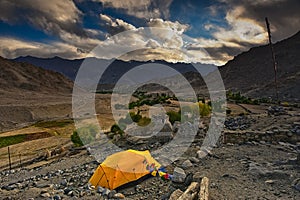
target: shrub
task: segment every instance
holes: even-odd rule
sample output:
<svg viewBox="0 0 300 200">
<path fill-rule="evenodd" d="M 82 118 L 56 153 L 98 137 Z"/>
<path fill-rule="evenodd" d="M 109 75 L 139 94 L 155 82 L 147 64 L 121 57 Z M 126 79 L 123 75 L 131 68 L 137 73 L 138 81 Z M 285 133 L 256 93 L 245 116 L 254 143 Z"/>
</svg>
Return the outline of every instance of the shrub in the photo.
<svg viewBox="0 0 300 200">
<path fill-rule="evenodd" d="M 59 121 L 44 121 L 36 122 L 34 125 L 34 126 L 39 127 L 46 128 L 59 127 L 63 127 L 68 125 L 74 122 L 72 121 L 74 120 L 61 120 Z"/>
<path fill-rule="evenodd" d="M 170 124 L 174 124 L 176 120 L 177 121 L 181 121 L 181 116 L 180 112 L 170 111 L 168 112 L 167 113 L 168 117 L 169 115 L 169 121 L 172 123 Z"/>
<path fill-rule="evenodd" d="M 210 115 L 211 111 L 211 107 L 207 104 L 200 102 L 199 103 L 199 108 L 201 117 L 208 116 Z"/>
<path fill-rule="evenodd" d="M 83 146 L 83 144 L 79 136 L 77 131 L 73 131 L 73 134 L 71 136 L 71 141 L 72 141 L 74 145 L 78 147 L 79 146 Z"/>
<path fill-rule="evenodd" d="M 151 123 L 151 119 L 147 117 L 143 117 L 136 123 L 140 126 L 146 126 Z"/>
<path fill-rule="evenodd" d="M 231 109 L 226 109 L 226 114 L 229 115 L 233 112 L 232 111 Z"/>
<path fill-rule="evenodd" d="M 92 125 L 87 125 L 86 127 L 82 127 L 72 132 L 74 133 L 71 136 L 71 140 L 74 144 L 76 146 L 83 146 L 84 144 L 88 144 L 92 142 L 95 138 L 97 133 L 98 133 L 98 128 L 96 126 Z"/>
<path fill-rule="evenodd" d="M 0 148 L 8 146 L 15 144 L 22 143 L 20 142 L 25 142 L 26 140 L 26 135 L 24 134 L 20 134 L 22 135 L 17 135 L 9 136 L 1 137 L 0 142 Z"/>
<path fill-rule="evenodd" d="M 135 114 L 134 112 L 131 112 L 129 113 L 132 120 L 132 121 L 137 123 L 142 117 L 139 113 Z"/>
<path fill-rule="evenodd" d="M 120 127 L 119 125 L 115 124 L 113 126 L 112 124 L 111 131 L 112 132 L 118 134 L 123 134 L 124 132 Z"/>
</svg>

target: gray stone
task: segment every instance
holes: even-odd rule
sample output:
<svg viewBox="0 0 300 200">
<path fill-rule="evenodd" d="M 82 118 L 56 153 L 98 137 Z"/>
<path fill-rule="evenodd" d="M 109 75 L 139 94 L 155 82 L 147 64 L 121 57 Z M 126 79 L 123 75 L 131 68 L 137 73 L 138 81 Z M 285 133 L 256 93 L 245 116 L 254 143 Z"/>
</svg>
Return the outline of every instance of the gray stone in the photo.
<svg viewBox="0 0 300 200">
<path fill-rule="evenodd" d="M 74 191 L 70 190 L 72 191 L 69 191 L 67 195 L 70 196 L 74 196 Z"/>
<path fill-rule="evenodd" d="M 125 199 L 125 195 L 121 193 L 117 193 L 113 195 L 113 198 L 116 199 Z"/>
<path fill-rule="evenodd" d="M 200 182 L 204 176 L 201 172 L 195 172 L 193 175 L 193 181 L 198 182 Z"/>
<path fill-rule="evenodd" d="M 110 190 L 105 188 L 102 193 L 103 196 L 108 196 L 110 192 Z"/>
<path fill-rule="evenodd" d="M 105 189 L 106 188 L 104 188 L 100 186 L 99 185 L 97 189 L 97 193 L 98 193 L 102 194 Z"/>
<path fill-rule="evenodd" d="M 268 171 L 264 168 L 259 165 L 260 164 L 255 163 L 251 163 L 249 164 L 249 168 L 248 170 L 251 174 L 260 176 L 264 176 L 266 175 Z"/>
<path fill-rule="evenodd" d="M 50 198 L 52 196 L 48 193 L 43 193 L 41 194 L 40 195 L 40 196 L 46 198 Z"/>
<path fill-rule="evenodd" d="M 4 186 L 1 188 L 8 191 L 13 190 L 17 188 L 17 186 L 13 184 L 13 185 Z"/>
<path fill-rule="evenodd" d="M 191 161 L 189 160 L 187 160 L 182 163 L 182 167 L 183 169 L 187 169 L 193 167 L 193 165 Z"/>
<path fill-rule="evenodd" d="M 186 176 L 185 172 L 182 168 L 176 167 L 175 168 L 173 174 L 172 182 L 173 181 L 179 183 L 183 183 L 185 180 Z"/>
<path fill-rule="evenodd" d="M 61 199 L 60 195 L 54 195 L 53 198 L 53 200 L 61 200 L 62 198 Z"/>
<path fill-rule="evenodd" d="M 276 182 L 273 180 L 266 180 L 265 183 L 268 184 L 274 184 Z"/>
<path fill-rule="evenodd" d="M 66 188 L 62 191 L 64 191 L 64 194 L 68 195 L 70 191 L 73 191 L 71 189 L 67 188 Z"/>
<path fill-rule="evenodd" d="M 191 157 L 190 160 L 192 163 L 199 163 L 201 161 L 195 157 Z"/>
<path fill-rule="evenodd" d="M 65 187 L 69 184 L 68 183 L 66 179 L 63 179 L 60 184 Z"/>
<path fill-rule="evenodd" d="M 292 187 L 299 191 L 300 193 L 300 178 L 296 179 L 292 182 Z"/>
<path fill-rule="evenodd" d="M 113 196 L 117 193 L 115 190 L 111 190 L 108 195 L 109 200 L 110 199 L 114 197 Z"/>
<path fill-rule="evenodd" d="M 201 159 L 202 158 L 203 158 L 208 155 L 212 155 L 211 151 L 206 149 L 202 149 L 198 151 L 197 152 L 197 157 Z"/>
</svg>

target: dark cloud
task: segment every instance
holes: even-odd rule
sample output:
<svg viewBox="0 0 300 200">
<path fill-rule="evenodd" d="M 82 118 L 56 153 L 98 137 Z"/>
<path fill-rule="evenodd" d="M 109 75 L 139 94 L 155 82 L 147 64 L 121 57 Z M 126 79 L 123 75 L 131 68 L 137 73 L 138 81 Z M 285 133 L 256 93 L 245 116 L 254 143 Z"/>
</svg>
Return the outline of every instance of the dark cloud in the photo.
<svg viewBox="0 0 300 200">
<path fill-rule="evenodd" d="M 30 55 L 38 57 L 52 57 L 56 55 L 65 58 L 77 58 L 81 56 L 81 54 L 75 50 L 77 49 L 71 45 L 59 42 L 55 42 L 48 44 L 36 42 L 19 40 L 17 39 L 4 37 L 0 37 L 0 44 L 1 42 L 0 51 L 0 56 L 7 58 L 15 58 L 21 56 L 25 56 Z"/>
<path fill-rule="evenodd" d="M 212 60 L 219 61 L 217 62 L 221 61 L 225 62 L 229 60 L 228 59 L 232 58 L 232 56 L 236 55 L 242 52 L 245 49 L 243 49 L 236 47 L 230 47 L 223 45 L 225 46 L 219 47 L 208 47 L 204 49 L 208 52 L 208 53 L 212 59 Z"/>
<path fill-rule="evenodd" d="M 294 34 L 300 30 L 300 0 L 220 0 L 227 4 L 228 8 L 233 8 L 238 6 L 242 6 L 244 8 L 244 12 L 240 14 L 240 17 L 252 19 L 256 21 L 261 25 L 265 27 L 265 16 L 269 19 L 273 33 L 273 37 L 274 41 L 281 40 Z"/>
<path fill-rule="evenodd" d="M 65 32 L 77 35 L 83 37 L 87 37 L 86 31 L 82 28 L 81 23 L 81 16 L 82 14 L 77 8 L 73 1 L 66 1 L 54 0 L 50 1 L 38 0 L 24 0 L 20 1 L 14 0 L 0 0 L 0 20 L 6 22 L 10 24 L 21 23 L 28 23 L 41 30 L 48 34 L 51 34 L 59 36 Z"/>
<path fill-rule="evenodd" d="M 148 19 L 155 18 L 159 18 L 168 19 L 170 14 L 169 8 L 173 0 L 93 0 L 95 1 L 102 2 L 104 6 L 104 7 L 108 7 L 117 9 L 118 11 L 135 17 L 150 20 Z"/>
</svg>

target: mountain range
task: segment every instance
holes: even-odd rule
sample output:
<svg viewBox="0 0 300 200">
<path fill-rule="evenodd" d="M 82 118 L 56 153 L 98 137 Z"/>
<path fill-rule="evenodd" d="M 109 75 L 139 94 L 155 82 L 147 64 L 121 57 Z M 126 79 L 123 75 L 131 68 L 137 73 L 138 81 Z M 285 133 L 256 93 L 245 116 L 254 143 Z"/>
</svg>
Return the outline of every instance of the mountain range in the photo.
<svg viewBox="0 0 300 200">
<path fill-rule="evenodd" d="M 224 82 L 226 90 L 238 91 L 251 97 L 275 97 L 274 71 L 270 47 L 266 45 L 255 47 L 236 56 L 224 65 L 219 67 L 220 72 Z M 300 81 L 299 77 L 300 73 L 299 69 L 300 65 L 300 31 L 291 37 L 274 44 L 274 48 L 278 69 L 277 75 L 279 95 L 282 100 L 300 100 Z M 68 60 L 57 57 L 51 58 L 38 58 L 28 56 L 24 57 L 18 57 L 13 61 L 29 63 L 33 65 L 58 72 L 73 80 L 75 80 L 78 71 L 84 59 Z M 144 64 L 151 64 L 152 61 L 145 62 L 133 61 L 126 62 L 121 60 L 114 60 L 110 65 L 103 75 L 99 83 L 111 87 L 120 79 L 122 75 L 135 67 Z M 155 63 L 169 66 L 183 74 L 189 81 L 194 82 L 200 77 L 192 74 L 197 72 L 191 63 L 170 63 L 163 61 L 155 61 Z M 110 61 L 93 58 L 87 58 L 87 60 L 96 61 L 99 65 L 108 63 Z M 200 64 L 206 69 L 209 68 L 213 69 L 213 66 Z M 206 70 L 204 74 L 208 74 L 210 70 Z"/>
<path fill-rule="evenodd" d="M 35 66 L 29 63 L 21 63 L 8 60 L 4 58 L 0 57 L 0 91 L 5 92 L 12 92 L 19 93 L 32 91 L 46 94 L 57 93 L 66 93 L 70 94 L 72 90 L 73 86 L 73 82 L 61 74 L 57 72 L 50 70 L 46 70 Z"/>
</svg>

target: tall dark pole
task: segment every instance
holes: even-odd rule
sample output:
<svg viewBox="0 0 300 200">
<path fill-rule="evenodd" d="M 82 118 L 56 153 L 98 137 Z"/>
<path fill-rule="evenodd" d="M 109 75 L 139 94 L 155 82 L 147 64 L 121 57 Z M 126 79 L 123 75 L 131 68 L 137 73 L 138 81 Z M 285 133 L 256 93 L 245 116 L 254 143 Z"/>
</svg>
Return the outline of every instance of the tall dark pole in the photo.
<svg viewBox="0 0 300 200">
<path fill-rule="evenodd" d="M 272 42 L 271 35 L 270 25 L 267 16 L 265 19 L 267 27 L 269 40 L 269 43 L 272 55 L 273 64 L 274 70 L 275 80 L 275 84 L 276 96 L 277 102 L 279 102 L 278 91 L 277 76 L 277 63 L 275 57 L 274 50 Z"/>
<path fill-rule="evenodd" d="M 19 162 L 20 168 L 22 168 L 21 159 L 21 153 L 19 153 Z"/>
<path fill-rule="evenodd" d="M 11 162 L 10 149 L 8 145 L 8 153 L 9 161 L 9 165 L 10 171 L 12 169 L 11 166 Z"/>
</svg>

